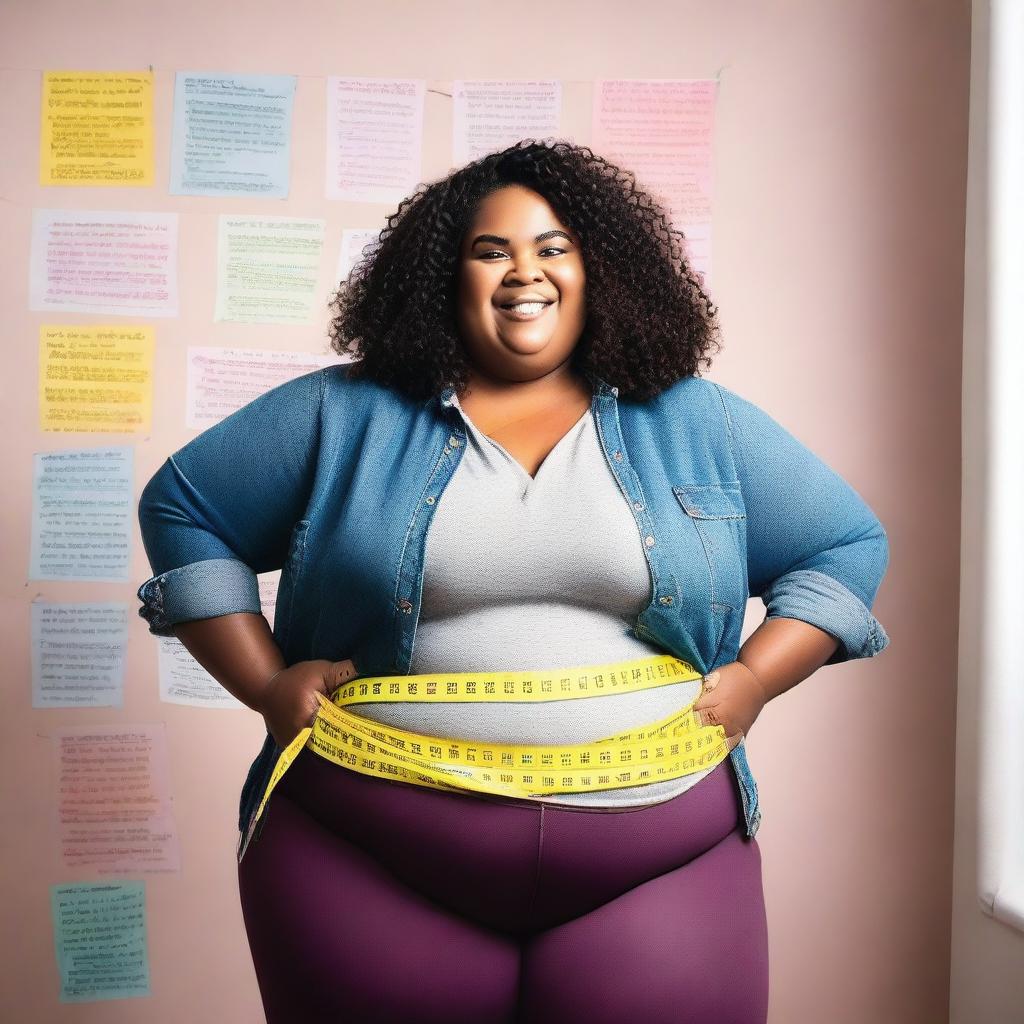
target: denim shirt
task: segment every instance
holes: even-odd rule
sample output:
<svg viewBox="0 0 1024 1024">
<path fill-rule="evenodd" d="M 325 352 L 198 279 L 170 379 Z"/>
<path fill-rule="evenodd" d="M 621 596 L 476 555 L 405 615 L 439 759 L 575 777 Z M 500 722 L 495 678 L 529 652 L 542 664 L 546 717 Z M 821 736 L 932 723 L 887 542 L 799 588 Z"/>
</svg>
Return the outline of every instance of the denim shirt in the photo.
<svg viewBox="0 0 1024 1024">
<path fill-rule="evenodd" d="M 353 380 L 345 363 L 307 373 L 272 389 L 200 434 L 168 458 L 144 488 L 139 505 L 141 534 L 154 575 L 139 587 L 140 613 L 156 636 L 172 636 L 175 623 L 261 609 L 256 574 L 281 569 L 273 634 L 288 666 L 302 660 L 351 658 L 360 677 L 409 673 L 421 600 L 426 537 L 435 509 L 465 450 L 466 432 L 449 387 L 441 395 L 418 401 L 372 381 Z M 768 617 L 803 619 L 840 641 L 828 664 L 877 655 L 890 641 L 870 610 L 888 562 L 887 536 L 878 519 L 854 489 L 768 414 L 719 383 L 689 375 L 647 402 L 618 400 L 618 389 L 594 377 L 592 407 L 604 455 L 636 522 L 651 574 L 652 598 L 631 627 L 634 634 L 706 672 L 737 659 L 747 598 L 761 597 Z M 241 790 L 238 828 L 244 829 L 281 751 L 269 732 Z M 754 837 L 761 819 L 756 785 L 742 740 L 730 753 L 742 797 L 747 837 Z"/>
</svg>

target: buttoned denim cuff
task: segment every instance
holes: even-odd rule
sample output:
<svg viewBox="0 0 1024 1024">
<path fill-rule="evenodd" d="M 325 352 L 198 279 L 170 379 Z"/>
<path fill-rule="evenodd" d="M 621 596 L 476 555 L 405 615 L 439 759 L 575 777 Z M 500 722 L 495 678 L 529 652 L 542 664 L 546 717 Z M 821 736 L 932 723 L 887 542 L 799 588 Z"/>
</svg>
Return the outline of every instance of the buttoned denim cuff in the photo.
<svg viewBox="0 0 1024 1024">
<path fill-rule="evenodd" d="M 179 623 L 241 612 L 261 613 L 257 576 L 248 565 L 236 559 L 210 559 L 196 562 L 158 574 L 142 584 L 137 593 L 142 605 L 137 612 L 148 621 L 151 635 L 174 637 L 172 626 Z"/>
<path fill-rule="evenodd" d="M 805 621 L 831 634 L 840 641 L 840 645 L 825 664 L 833 664 L 855 659 L 875 656 L 889 644 L 889 638 L 881 624 L 859 597 L 831 576 L 815 570 L 795 570 L 776 579 L 761 595 L 767 609 L 766 618 L 783 617 Z"/>
</svg>

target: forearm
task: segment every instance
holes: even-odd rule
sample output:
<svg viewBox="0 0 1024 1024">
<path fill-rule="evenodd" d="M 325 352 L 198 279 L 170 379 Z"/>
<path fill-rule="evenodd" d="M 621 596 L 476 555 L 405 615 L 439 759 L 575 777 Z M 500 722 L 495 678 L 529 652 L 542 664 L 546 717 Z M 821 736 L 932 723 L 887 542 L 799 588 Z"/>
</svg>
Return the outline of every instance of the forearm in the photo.
<svg viewBox="0 0 1024 1024">
<path fill-rule="evenodd" d="M 756 676 L 764 691 L 766 702 L 791 688 L 821 667 L 839 646 L 839 641 L 830 634 L 802 620 L 779 617 L 764 620 L 747 639 L 740 649 L 737 660 L 744 665 Z"/>
<path fill-rule="evenodd" d="M 283 656 L 275 641 L 269 624 L 262 614 L 242 612 L 176 624 L 173 628 L 176 636 L 202 666 L 230 693 L 253 710 L 259 710 L 264 689 L 272 676 L 286 665 Z"/>
</svg>

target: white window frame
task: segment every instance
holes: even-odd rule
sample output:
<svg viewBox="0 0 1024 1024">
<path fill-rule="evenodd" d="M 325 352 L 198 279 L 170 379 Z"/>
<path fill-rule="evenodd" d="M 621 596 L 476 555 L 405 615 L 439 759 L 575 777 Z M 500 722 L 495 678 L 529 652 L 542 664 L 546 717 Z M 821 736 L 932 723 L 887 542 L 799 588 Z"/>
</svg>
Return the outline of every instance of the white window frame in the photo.
<svg viewBox="0 0 1024 1024">
<path fill-rule="evenodd" d="M 971 651 L 969 660 L 961 659 L 961 698 L 976 688 L 978 700 L 977 893 L 982 911 L 1024 932 L 1024 0 L 990 0 L 987 39 L 974 52 L 988 55 L 987 66 L 974 70 L 973 81 L 965 286 L 964 379 L 964 528 L 961 570 L 961 651 Z M 965 627 L 976 631 L 978 636 L 965 636 Z M 960 730 L 972 727 L 961 720 Z"/>
</svg>

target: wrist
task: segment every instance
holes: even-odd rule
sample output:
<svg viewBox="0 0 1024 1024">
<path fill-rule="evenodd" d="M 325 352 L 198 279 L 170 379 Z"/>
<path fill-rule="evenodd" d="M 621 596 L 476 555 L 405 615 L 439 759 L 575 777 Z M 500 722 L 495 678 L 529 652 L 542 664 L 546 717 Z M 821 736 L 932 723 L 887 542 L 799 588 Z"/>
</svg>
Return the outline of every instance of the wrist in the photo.
<svg viewBox="0 0 1024 1024">
<path fill-rule="evenodd" d="M 275 679 L 288 666 L 282 666 L 275 671 L 262 685 L 259 691 L 255 704 L 254 710 L 261 714 L 265 714 L 264 710 L 267 696 Z"/>
<path fill-rule="evenodd" d="M 758 687 L 762 695 L 764 702 L 767 703 L 770 698 L 766 688 L 757 673 L 748 665 L 742 661 L 737 660 L 736 664 L 741 665 L 751 677 Z"/>
</svg>

